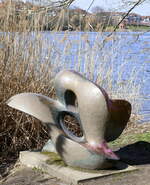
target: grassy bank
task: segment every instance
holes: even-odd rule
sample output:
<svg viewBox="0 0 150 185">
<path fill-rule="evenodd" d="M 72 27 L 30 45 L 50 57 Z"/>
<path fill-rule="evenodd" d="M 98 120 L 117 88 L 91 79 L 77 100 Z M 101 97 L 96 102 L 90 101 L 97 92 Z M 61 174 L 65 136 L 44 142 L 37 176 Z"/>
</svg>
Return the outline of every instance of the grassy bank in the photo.
<svg viewBox="0 0 150 185">
<path fill-rule="evenodd" d="M 141 31 L 150 31 L 150 26 L 145 26 L 141 25 L 140 27 L 140 25 L 136 26 L 133 25 L 129 26 L 129 25 L 125 28 L 128 30 L 130 30 L 135 32 L 138 31 L 136 32 Z"/>
<path fill-rule="evenodd" d="M 119 147 L 126 146 L 126 145 L 135 143 L 141 141 L 148 142 L 149 144 L 150 140 L 150 131 L 148 131 L 149 129 L 148 127 L 147 131 L 146 131 L 143 133 L 134 133 L 133 129 L 131 134 L 131 132 L 127 134 L 128 133 L 124 134 L 114 141 L 109 144 L 111 148 L 112 147 L 117 148 Z"/>
</svg>

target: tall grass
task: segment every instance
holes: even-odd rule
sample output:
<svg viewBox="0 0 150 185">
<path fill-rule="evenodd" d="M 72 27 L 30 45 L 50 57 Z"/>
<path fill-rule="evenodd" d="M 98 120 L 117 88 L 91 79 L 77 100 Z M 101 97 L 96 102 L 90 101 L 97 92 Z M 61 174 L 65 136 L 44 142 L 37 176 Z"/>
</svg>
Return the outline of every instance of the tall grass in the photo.
<svg viewBox="0 0 150 185">
<path fill-rule="evenodd" d="M 42 25 L 36 27 L 36 31 L 32 32 L 22 21 L 20 21 L 18 25 L 15 25 L 15 16 L 11 20 L 11 26 L 17 26 L 17 32 L 7 32 L 10 25 L 10 13 L 12 9 L 11 3 L 7 12 L 6 10 L 6 19 L 3 30 L 6 32 L 0 32 L 0 144 L 0 151 L 4 154 L 10 152 L 33 148 L 40 148 L 48 138 L 47 129 L 37 120 L 18 111 L 12 110 L 11 108 L 7 107 L 5 103 L 7 99 L 16 94 L 24 92 L 31 92 L 40 93 L 50 97 L 54 97 L 53 82 L 53 78 L 56 73 L 57 72 L 63 69 L 73 69 L 85 75 L 89 79 L 95 82 L 104 88 L 112 98 L 121 98 L 129 100 L 132 104 L 135 115 L 138 112 L 140 104 L 137 100 L 138 99 L 140 86 L 135 85 L 135 80 L 137 77 L 139 71 L 135 71 L 133 67 L 128 74 L 128 78 L 123 81 L 124 71 L 126 65 L 130 65 L 129 61 L 125 58 L 121 57 L 120 48 L 123 47 L 122 36 L 118 36 L 114 34 L 111 38 L 105 39 L 106 35 L 102 33 L 97 34 L 92 43 L 90 42 L 89 33 L 83 33 L 77 34 L 77 32 L 72 33 L 66 32 L 63 36 L 55 32 L 39 32 Z M 116 60 L 120 54 L 120 63 L 116 65 Z M 20 20 L 25 20 L 23 16 Z M 115 81 L 114 80 L 114 75 L 116 76 Z M 52 39 L 45 39 L 48 37 Z M 15 28 L 11 29 L 14 31 Z"/>
<path fill-rule="evenodd" d="M 44 136 L 45 128 L 40 125 L 38 121 L 28 116 L 23 115 L 23 114 L 13 110 L 7 107 L 5 103 L 8 98 L 15 94 L 23 92 L 35 92 L 45 94 L 49 96 L 52 95 L 52 85 L 51 71 L 48 64 L 45 63 L 41 65 L 36 56 L 35 50 L 29 47 L 30 48 L 25 49 L 30 51 L 30 55 L 24 57 L 25 48 L 22 46 L 21 41 L 16 41 L 15 35 L 6 33 L 2 39 L 4 48 L 1 49 L 0 75 L 0 109 L 1 107 L 0 114 L 0 122 L 1 126 L 0 135 L 0 139 L 3 144 L 0 145 L 1 151 L 7 151 L 18 150 L 21 146 L 21 149 L 25 148 L 29 148 L 38 145 L 43 142 L 41 137 L 47 137 Z"/>
</svg>

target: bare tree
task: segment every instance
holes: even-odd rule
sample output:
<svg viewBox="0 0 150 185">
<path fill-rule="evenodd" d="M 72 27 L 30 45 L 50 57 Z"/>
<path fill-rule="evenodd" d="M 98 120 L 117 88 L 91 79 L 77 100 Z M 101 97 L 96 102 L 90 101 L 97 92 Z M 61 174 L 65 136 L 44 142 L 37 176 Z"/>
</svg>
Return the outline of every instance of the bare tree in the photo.
<svg viewBox="0 0 150 185">
<path fill-rule="evenodd" d="M 42 8 L 38 10 L 38 12 L 49 11 L 50 10 L 54 10 L 62 8 L 66 8 L 70 6 L 73 2 L 74 1 L 76 0 L 59 0 L 61 1 L 57 0 L 46 0 L 45 3 L 42 1 L 44 0 L 42 0 L 41 4 L 45 6 L 43 7 Z"/>
<path fill-rule="evenodd" d="M 104 9 L 102 7 L 98 6 L 94 6 L 91 11 L 93 12 L 91 13 L 95 13 L 93 14 L 104 12 Z"/>
</svg>

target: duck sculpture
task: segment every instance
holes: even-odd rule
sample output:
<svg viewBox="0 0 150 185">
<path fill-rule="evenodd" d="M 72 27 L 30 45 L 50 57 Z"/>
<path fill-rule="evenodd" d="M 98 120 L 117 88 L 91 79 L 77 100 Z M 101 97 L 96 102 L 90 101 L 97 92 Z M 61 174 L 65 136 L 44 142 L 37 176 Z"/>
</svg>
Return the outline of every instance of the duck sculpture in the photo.
<svg viewBox="0 0 150 185">
<path fill-rule="evenodd" d="M 70 166 L 91 169 L 104 169 L 113 167 L 114 163 L 119 160 L 119 157 L 108 147 L 107 142 L 115 140 L 123 131 L 129 119 L 131 112 L 131 105 L 128 101 L 122 100 L 111 100 L 103 89 L 80 74 L 71 70 L 64 70 L 57 74 L 54 80 L 54 86 L 56 93 L 56 100 L 47 97 L 40 94 L 32 93 L 24 93 L 18 94 L 10 98 L 7 102 L 9 106 L 29 114 L 40 120 L 49 127 L 50 142 L 54 145 L 55 150 L 66 164 Z M 73 123 L 69 124 L 69 120 L 73 120 Z"/>
</svg>

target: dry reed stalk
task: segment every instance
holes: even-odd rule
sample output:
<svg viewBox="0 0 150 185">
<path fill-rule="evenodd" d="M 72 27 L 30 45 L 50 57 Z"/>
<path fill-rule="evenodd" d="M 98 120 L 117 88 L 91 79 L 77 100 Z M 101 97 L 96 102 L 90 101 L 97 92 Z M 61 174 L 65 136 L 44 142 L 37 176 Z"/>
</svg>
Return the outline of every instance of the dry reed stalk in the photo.
<svg viewBox="0 0 150 185">
<path fill-rule="evenodd" d="M 0 33 L 0 45 L 1 43 L 0 52 L 0 144 L 0 154 L 4 155 L 6 152 L 6 156 L 10 152 L 16 152 L 22 150 L 33 148 L 40 148 L 46 141 L 48 139 L 47 128 L 44 126 L 37 120 L 18 111 L 13 110 L 7 106 L 5 103 L 7 99 L 16 94 L 23 92 L 32 92 L 44 94 L 48 96 L 53 96 L 52 80 L 51 75 L 51 71 L 50 64 L 46 62 L 41 64 L 38 56 L 40 52 L 40 48 L 42 48 L 41 41 L 38 34 L 35 38 L 30 41 L 29 42 L 29 38 L 31 27 L 35 27 L 35 25 L 28 25 L 29 23 L 26 19 L 26 14 L 21 14 L 17 17 L 16 17 L 13 6 L 10 1 L 5 11 L 5 21 L 3 24 L 3 33 Z M 39 49 L 37 51 L 33 47 L 33 43 L 35 43 Z M 37 25 L 37 30 L 41 30 L 41 26 Z M 9 31 L 13 31 L 17 30 L 19 32 L 6 32 Z M 36 24 L 32 20 L 31 23 Z"/>
</svg>

